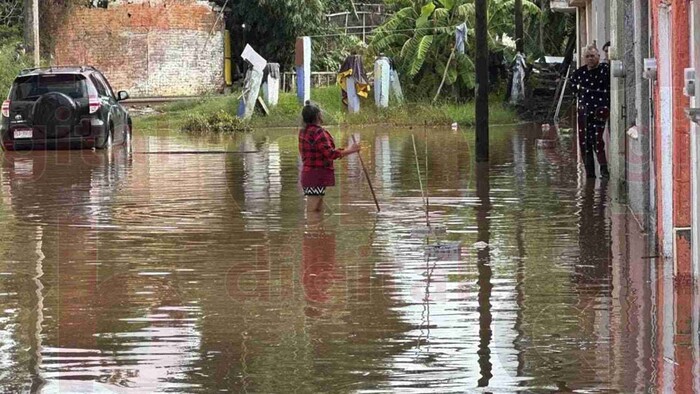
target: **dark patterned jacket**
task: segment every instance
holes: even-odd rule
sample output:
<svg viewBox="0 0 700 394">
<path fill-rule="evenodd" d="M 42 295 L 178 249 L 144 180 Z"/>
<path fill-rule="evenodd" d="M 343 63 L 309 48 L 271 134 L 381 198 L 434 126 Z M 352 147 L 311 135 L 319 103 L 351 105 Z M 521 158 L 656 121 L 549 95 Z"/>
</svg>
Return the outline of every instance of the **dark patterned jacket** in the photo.
<svg viewBox="0 0 700 394">
<path fill-rule="evenodd" d="M 579 110 L 584 110 L 591 111 L 602 107 L 609 108 L 610 104 L 610 78 L 609 65 L 606 63 L 600 63 L 597 67 L 589 70 L 585 65 L 577 69 L 571 78 L 572 90 L 577 94 L 579 102 L 578 106 Z"/>
</svg>

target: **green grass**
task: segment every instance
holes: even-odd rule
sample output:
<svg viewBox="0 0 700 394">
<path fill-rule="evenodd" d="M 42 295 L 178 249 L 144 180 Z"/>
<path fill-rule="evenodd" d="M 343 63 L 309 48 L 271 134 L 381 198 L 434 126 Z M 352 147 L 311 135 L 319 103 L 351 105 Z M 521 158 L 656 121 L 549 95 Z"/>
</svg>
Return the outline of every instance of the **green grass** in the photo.
<svg viewBox="0 0 700 394">
<path fill-rule="evenodd" d="M 423 124 L 434 126 L 448 126 L 455 122 L 466 128 L 474 124 L 474 102 L 469 102 L 462 104 L 451 102 L 433 104 L 429 102 L 407 102 L 401 105 L 393 103 L 388 108 L 379 109 L 374 106 L 372 92 L 369 98 L 361 101 L 361 111 L 356 114 L 348 114 L 342 106 L 339 87 L 332 86 L 312 90 L 312 100 L 322 108 L 326 124 L 364 125 L 375 124 L 385 124 L 401 126 Z M 237 112 L 239 92 L 224 96 L 205 97 L 197 100 L 176 102 L 160 107 L 158 114 L 134 118 L 134 126 L 138 129 L 181 129 L 189 115 L 201 115 L 206 116 L 223 110 L 232 114 Z M 269 117 L 257 113 L 248 121 L 252 129 L 278 127 L 295 127 L 301 124 L 301 107 L 294 93 L 281 93 L 278 105 L 272 109 Z M 503 106 L 500 98 L 493 96 L 490 100 L 490 122 L 494 124 L 506 124 L 518 122 L 515 112 Z"/>
</svg>

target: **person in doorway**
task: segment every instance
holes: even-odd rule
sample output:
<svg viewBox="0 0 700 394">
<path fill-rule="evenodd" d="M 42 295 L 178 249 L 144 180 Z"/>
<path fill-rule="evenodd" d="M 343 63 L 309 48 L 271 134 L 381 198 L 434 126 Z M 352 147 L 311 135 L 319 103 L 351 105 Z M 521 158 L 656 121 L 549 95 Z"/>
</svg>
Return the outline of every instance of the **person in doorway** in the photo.
<svg viewBox="0 0 700 394">
<path fill-rule="evenodd" d="M 601 63 L 609 63 L 609 51 L 610 43 L 609 41 L 605 43 L 602 49 L 602 50 L 604 53 L 605 58 L 601 60 Z"/>
<path fill-rule="evenodd" d="M 308 101 L 302 110 L 303 125 L 299 133 L 299 149 L 303 165 L 300 178 L 302 187 L 307 198 L 307 213 L 320 213 L 323 208 L 323 199 L 326 187 L 335 185 L 335 177 L 333 161 L 360 151 L 361 145 L 354 144 L 346 149 L 336 149 L 333 139 L 329 132 L 322 127 L 323 121 L 322 112 L 318 106 Z"/>
<path fill-rule="evenodd" d="M 609 116 L 610 90 L 610 79 L 609 64 L 600 63 L 600 54 L 595 46 L 588 46 L 585 52 L 585 65 L 576 70 L 571 78 L 572 88 L 578 99 L 578 134 L 579 146 L 588 178 L 596 178 L 595 171 L 594 153 L 600 166 L 600 174 L 602 178 L 609 179 L 609 174 L 605 149 L 605 145 L 603 137 L 607 120 Z"/>
</svg>

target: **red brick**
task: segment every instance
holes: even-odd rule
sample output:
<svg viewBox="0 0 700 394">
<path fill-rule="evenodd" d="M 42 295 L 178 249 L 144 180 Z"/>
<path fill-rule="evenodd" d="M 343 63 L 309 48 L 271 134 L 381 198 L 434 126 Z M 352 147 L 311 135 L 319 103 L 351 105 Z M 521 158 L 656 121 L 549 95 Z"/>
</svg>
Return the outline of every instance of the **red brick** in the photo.
<svg viewBox="0 0 700 394">
<path fill-rule="evenodd" d="M 220 90 L 223 86 L 223 26 L 216 12 L 208 5 L 192 0 L 179 1 L 165 0 L 161 2 L 136 4 L 110 3 L 110 9 L 86 8 L 72 8 L 65 16 L 64 22 L 48 26 L 55 40 L 54 55 L 54 65 L 89 64 L 96 66 L 106 74 L 115 90 L 128 90 L 133 97 L 148 96 L 196 95 Z M 62 13 L 67 8 L 57 7 L 52 12 Z M 59 15 L 53 15 L 52 20 L 61 20 Z"/>
</svg>

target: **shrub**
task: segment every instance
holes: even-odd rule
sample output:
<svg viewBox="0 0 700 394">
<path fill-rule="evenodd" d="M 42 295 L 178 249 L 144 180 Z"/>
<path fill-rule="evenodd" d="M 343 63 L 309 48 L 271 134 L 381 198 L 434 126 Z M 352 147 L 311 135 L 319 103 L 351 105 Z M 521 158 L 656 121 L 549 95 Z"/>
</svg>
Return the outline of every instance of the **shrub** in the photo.
<svg viewBox="0 0 700 394">
<path fill-rule="evenodd" d="M 199 114 L 189 115 L 186 119 L 182 127 L 183 131 L 194 134 L 233 134 L 239 132 L 249 132 L 251 129 L 248 123 L 230 114 L 223 111 L 218 111 L 205 116 Z"/>
<path fill-rule="evenodd" d="M 0 101 L 4 100 L 7 96 L 12 85 L 12 82 L 22 69 L 30 67 L 30 59 L 25 55 L 21 55 L 16 52 L 16 42 L 9 42 L 4 44 L 0 44 Z"/>
</svg>

